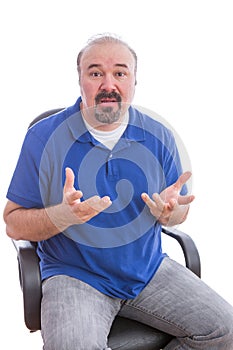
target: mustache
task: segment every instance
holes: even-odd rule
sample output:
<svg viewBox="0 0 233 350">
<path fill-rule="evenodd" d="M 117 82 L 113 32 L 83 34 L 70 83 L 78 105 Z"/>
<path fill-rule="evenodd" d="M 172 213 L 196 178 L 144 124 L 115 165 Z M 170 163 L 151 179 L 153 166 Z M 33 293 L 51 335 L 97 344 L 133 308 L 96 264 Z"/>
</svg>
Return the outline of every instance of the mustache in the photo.
<svg viewBox="0 0 233 350">
<path fill-rule="evenodd" d="M 120 103 L 122 100 L 121 95 L 114 91 L 109 93 L 105 91 L 104 91 L 100 92 L 100 93 L 96 95 L 95 100 L 96 104 L 100 103 L 102 99 L 115 99 L 116 101 L 116 102 Z"/>
</svg>

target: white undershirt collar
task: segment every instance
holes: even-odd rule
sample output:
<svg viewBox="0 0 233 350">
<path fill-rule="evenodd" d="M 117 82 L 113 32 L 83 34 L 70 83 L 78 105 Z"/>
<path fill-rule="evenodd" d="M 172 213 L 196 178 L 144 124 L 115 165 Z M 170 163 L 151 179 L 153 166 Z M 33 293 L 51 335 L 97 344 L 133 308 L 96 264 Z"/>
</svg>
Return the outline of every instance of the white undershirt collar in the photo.
<svg viewBox="0 0 233 350">
<path fill-rule="evenodd" d="M 96 129 L 93 127 L 88 123 L 87 122 L 83 116 L 83 120 L 87 129 L 95 139 L 106 146 L 107 148 L 112 149 L 118 141 L 124 132 L 128 124 L 129 119 L 129 115 L 128 111 L 127 111 L 120 125 L 115 129 L 111 131 L 104 131 Z"/>
</svg>

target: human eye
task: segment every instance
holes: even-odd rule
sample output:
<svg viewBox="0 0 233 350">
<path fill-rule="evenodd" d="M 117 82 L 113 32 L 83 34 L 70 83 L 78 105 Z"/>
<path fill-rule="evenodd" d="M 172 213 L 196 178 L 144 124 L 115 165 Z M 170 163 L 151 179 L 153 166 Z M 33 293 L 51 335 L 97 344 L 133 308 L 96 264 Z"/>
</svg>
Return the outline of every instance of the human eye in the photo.
<svg viewBox="0 0 233 350">
<path fill-rule="evenodd" d="M 126 73 L 122 71 L 118 71 L 117 73 L 116 71 L 116 76 L 120 78 L 122 78 L 126 77 Z"/>
<path fill-rule="evenodd" d="M 92 71 L 91 73 L 90 71 L 90 76 L 94 78 L 97 78 L 102 76 L 102 73 L 98 71 Z"/>
</svg>

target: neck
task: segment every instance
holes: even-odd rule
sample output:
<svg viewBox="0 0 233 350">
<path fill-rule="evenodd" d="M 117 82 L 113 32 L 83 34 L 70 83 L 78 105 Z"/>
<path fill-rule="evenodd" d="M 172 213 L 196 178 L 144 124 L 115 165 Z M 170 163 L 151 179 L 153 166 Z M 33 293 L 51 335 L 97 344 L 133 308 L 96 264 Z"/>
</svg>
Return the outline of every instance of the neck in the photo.
<svg viewBox="0 0 233 350">
<path fill-rule="evenodd" d="M 123 122 L 126 111 L 123 111 L 120 116 L 118 120 L 110 124 L 101 122 L 96 119 L 93 112 L 93 109 L 84 108 L 83 103 L 84 102 L 81 102 L 80 107 L 84 120 L 93 128 L 97 130 L 104 131 L 112 131 L 118 128 L 122 123 Z"/>
</svg>

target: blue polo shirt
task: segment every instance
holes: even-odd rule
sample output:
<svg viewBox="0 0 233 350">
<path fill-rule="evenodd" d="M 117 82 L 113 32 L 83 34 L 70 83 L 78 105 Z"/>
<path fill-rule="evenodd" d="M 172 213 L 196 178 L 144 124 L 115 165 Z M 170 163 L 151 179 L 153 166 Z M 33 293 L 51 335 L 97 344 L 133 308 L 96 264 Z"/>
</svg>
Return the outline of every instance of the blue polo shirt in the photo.
<svg viewBox="0 0 233 350">
<path fill-rule="evenodd" d="M 27 132 L 15 170 L 7 194 L 8 199 L 26 208 L 42 208 L 57 204 L 62 201 L 66 167 L 71 167 L 75 175 L 75 187 L 83 192 L 82 201 L 94 195 L 109 195 L 112 201 L 111 206 L 85 224 L 75 225 L 49 239 L 38 243 L 42 279 L 55 275 L 64 274 L 82 280 L 107 295 L 124 299 L 134 298 L 146 285 L 154 275 L 165 255 L 161 247 L 161 226 L 150 213 L 148 208 L 141 199 L 141 193 L 146 192 L 151 196 L 154 192 L 159 193 L 168 186 L 175 182 L 182 171 L 178 152 L 172 133 L 160 123 L 132 107 L 129 108 L 129 121 L 124 133 L 111 151 L 99 142 L 87 131 L 80 112 L 80 97 L 74 105 L 33 125 Z"/>
</svg>

